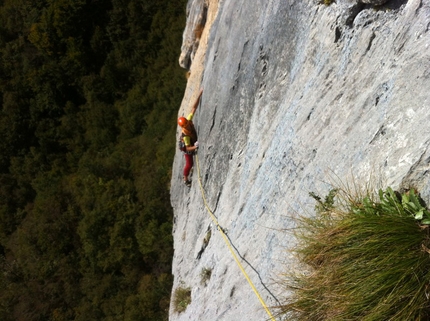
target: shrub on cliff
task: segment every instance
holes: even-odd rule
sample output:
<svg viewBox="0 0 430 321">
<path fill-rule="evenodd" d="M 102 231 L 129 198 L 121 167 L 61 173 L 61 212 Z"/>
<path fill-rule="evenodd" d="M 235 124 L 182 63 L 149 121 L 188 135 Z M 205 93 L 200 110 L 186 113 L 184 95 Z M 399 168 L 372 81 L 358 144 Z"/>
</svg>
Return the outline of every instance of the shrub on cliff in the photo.
<svg viewBox="0 0 430 321">
<path fill-rule="evenodd" d="M 191 290 L 188 286 L 187 288 L 183 287 L 179 287 L 175 290 L 174 295 L 174 300 L 173 304 L 175 312 L 179 313 L 185 311 L 187 307 L 191 302 Z"/>
<path fill-rule="evenodd" d="M 301 242 L 297 250 L 298 257 L 306 268 L 306 272 L 289 277 L 288 288 L 293 294 L 281 309 L 282 314 L 287 314 L 295 320 L 424 320 L 429 320 L 430 267 L 429 213 L 413 189 L 400 195 L 389 188 L 384 191 L 380 190 L 378 195 L 352 196 L 340 191 L 339 202 L 334 202 L 332 196 L 323 200 L 316 196 L 318 213 L 314 218 L 301 218 L 298 238 Z"/>
</svg>

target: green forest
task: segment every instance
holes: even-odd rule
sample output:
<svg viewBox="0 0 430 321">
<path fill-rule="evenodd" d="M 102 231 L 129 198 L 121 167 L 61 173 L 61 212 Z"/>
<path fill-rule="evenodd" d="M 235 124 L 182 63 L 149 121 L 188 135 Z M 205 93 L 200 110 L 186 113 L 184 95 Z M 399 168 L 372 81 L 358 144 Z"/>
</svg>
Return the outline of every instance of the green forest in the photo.
<svg viewBox="0 0 430 321">
<path fill-rule="evenodd" d="M 175 137 L 177 112 L 186 86 L 185 72 L 178 64 L 185 19 L 186 0 L 0 0 L 0 267 L 0 320 L 83 320 L 167 320 L 172 281 L 171 262 L 173 254 L 172 225 L 172 210 L 169 198 L 171 167 L 176 146 Z"/>
</svg>

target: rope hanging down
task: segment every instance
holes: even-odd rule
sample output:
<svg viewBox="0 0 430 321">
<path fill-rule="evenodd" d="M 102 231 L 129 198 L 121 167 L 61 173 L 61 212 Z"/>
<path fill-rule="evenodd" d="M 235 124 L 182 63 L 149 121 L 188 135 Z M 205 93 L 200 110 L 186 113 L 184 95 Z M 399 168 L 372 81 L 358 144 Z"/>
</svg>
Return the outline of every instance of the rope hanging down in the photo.
<svg viewBox="0 0 430 321">
<path fill-rule="evenodd" d="M 249 277 L 244 269 L 232 247 L 224 231 L 218 222 L 215 216 L 212 211 L 209 207 L 206 199 L 205 194 L 201 180 L 200 169 L 197 153 L 195 156 L 196 160 L 198 177 L 199 184 L 204 204 L 218 230 L 221 234 L 234 259 L 239 267 L 242 273 L 245 277 L 265 310 L 269 316 L 272 321 L 275 321 L 275 319 L 268 308 L 261 296 L 257 290 Z"/>
</svg>

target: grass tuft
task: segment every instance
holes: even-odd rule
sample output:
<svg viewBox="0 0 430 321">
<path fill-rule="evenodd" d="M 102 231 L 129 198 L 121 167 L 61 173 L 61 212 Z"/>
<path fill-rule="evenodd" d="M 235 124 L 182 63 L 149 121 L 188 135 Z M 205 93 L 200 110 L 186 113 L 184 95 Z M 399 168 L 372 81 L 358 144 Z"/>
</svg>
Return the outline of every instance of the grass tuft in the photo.
<svg viewBox="0 0 430 321">
<path fill-rule="evenodd" d="M 321 3 L 327 6 L 328 6 L 335 2 L 334 0 L 321 0 Z"/>
<path fill-rule="evenodd" d="M 187 306 L 191 303 L 191 289 L 189 288 L 180 287 L 175 290 L 174 297 L 174 308 L 176 312 L 180 313 L 186 310 Z"/>
<path fill-rule="evenodd" d="M 206 286 L 211 277 L 212 271 L 212 269 L 210 268 L 202 268 L 200 275 L 200 280 L 202 285 Z"/>
<path fill-rule="evenodd" d="M 394 192 L 391 188 L 373 195 L 358 196 L 342 195 L 342 191 L 333 191 L 324 200 L 311 193 L 317 201 L 317 216 L 312 218 L 301 218 L 299 224 L 297 257 L 308 269 L 306 273 L 289 276 L 286 282 L 288 290 L 293 293 L 280 309 L 280 314 L 288 315 L 292 319 L 300 321 L 327 320 L 335 321 L 354 320 L 389 320 L 393 321 L 416 320 L 430 320 L 430 249 L 429 232 L 430 214 L 414 189 L 402 194 Z M 334 195 L 342 196 L 342 201 L 335 204 Z"/>
</svg>

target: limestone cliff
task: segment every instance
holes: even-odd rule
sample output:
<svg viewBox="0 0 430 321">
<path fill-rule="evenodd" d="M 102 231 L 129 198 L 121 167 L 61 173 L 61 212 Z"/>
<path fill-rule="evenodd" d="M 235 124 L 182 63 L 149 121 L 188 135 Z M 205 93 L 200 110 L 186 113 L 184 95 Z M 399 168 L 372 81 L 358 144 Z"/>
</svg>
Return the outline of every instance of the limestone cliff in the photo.
<svg viewBox="0 0 430 321">
<path fill-rule="evenodd" d="M 394 188 L 416 186 L 426 200 L 430 200 L 430 47 L 430 0 L 380 1 L 338 0 L 328 5 L 315 1 L 275 0 L 189 0 L 189 14 L 181 61 L 191 72 L 179 115 L 187 114 L 200 86 L 204 87 L 202 102 L 195 116 L 200 145 L 198 155 L 202 182 L 209 205 L 236 250 L 247 273 L 268 306 L 275 306 L 287 293 L 281 292 L 275 281 L 283 271 L 294 268 L 294 261 L 286 249 L 294 244 L 293 234 L 289 231 L 297 214 L 312 214 L 314 204 L 308 193 L 312 191 L 324 196 L 334 182 L 354 182 L 363 185 L 370 180 Z M 174 290 L 180 286 L 191 287 L 193 300 L 184 313 L 177 313 L 170 309 L 170 320 L 228 321 L 267 320 L 268 316 L 238 267 L 205 208 L 195 167 L 190 190 L 182 182 L 183 156 L 178 152 L 174 160 L 171 193 L 171 200 L 175 215 L 173 273 L 175 277 Z M 201 283 L 200 275 L 204 268 L 213 270 L 206 285 Z M 191 18 L 203 27 L 197 34 L 193 30 Z M 186 40 L 198 34 L 198 43 Z"/>
</svg>

